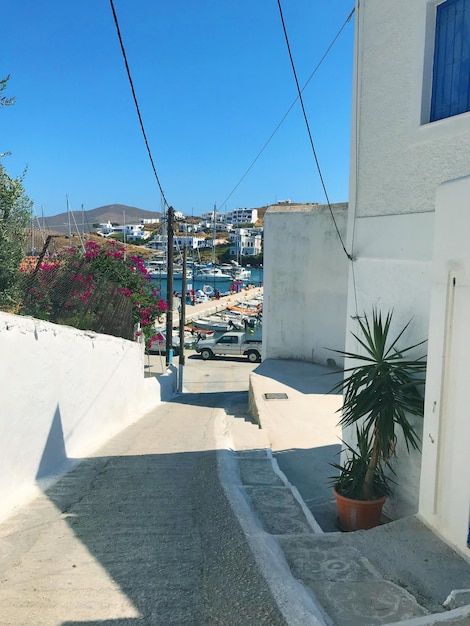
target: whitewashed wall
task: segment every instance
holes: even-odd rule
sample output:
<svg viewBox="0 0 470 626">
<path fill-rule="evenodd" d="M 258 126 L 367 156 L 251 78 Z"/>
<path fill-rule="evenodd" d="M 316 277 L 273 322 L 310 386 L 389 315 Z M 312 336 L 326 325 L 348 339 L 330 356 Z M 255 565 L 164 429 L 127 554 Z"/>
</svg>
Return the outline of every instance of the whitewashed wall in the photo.
<svg viewBox="0 0 470 626">
<path fill-rule="evenodd" d="M 356 329 L 351 318 L 356 312 L 370 311 L 376 303 L 384 310 L 394 308 L 396 327 L 412 318 L 407 344 L 429 337 L 429 370 L 435 371 L 437 321 L 429 325 L 429 319 L 439 320 L 440 313 L 434 311 L 436 300 L 431 298 L 434 255 L 434 238 L 442 227 L 435 225 L 436 193 L 441 184 L 454 179 L 470 175 L 470 112 L 428 124 L 430 103 L 436 4 L 441 0 L 398 0 L 394 2 L 356 2 L 355 26 L 356 32 L 348 235 L 348 247 L 355 259 L 350 269 L 348 293 L 348 330 Z M 398 486 L 387 511 L 394 517 L 416 512 L 421 497 L 420 511 L 426 511 L 426 519 L 440 531 L 446 528 L 446 537 L 456 545 L 462 546 L 462 513 L 456 510 L 448 515 L 460 519 L 459 537 L 452 523 L 439 521 L 430 512 L 430 493 L 437 489 L 437 474 L 430 472 L 427 455 L 431 454 L 428 422 L 431 418 L 428 406 L 424 422 L 423 437 L 424 474 L 420 476 L 421 454 L 408 455 L 402 445 L 398 449 Z M 441 469 L 451 462 L 468 477 L 468 466 L 458 457 L 456 449 L 446 448 L 447 461 L 441 455 Z M 426 394 L 436 396 L 439 375 L 428 376 Z M 456 250 L 450 230 L 446 230 L 447 251 L 464 258 L 463 250 Z M 466 225 L 458 222 L 463 215 L 455 212 L 454 233 Z M 444 480 L 439 489 L 451 490 L 455 487 Z M 348 346 L 356 349 L 348 331 Z M 445 261 L 440 257 L 441 269 Z"/>
<path fill-rule="evenodd" d="M 350 352 L 360 352 L 361 348 L 351 334 L 358 331 L 358 325 L 354 319 L 355 315 L 371 314 L 374 305 L 385 314 L 389 311 L 393 311 L 392 337 L 409 321 L 410 326 L 397 347 L 403 348 L 428 338 L 431 274 L 431 262 L 434 213 L 416 214 L 361 218 L 356 220 L 355 226 L 354 261 L 354 273 L 350 273 L 346 346 Z M 395 466 L 397 474 L 393 498 L 388 499 L 385 508 L 386 513 L 394 519 L 415 513 L 418 509 L 418 505 L 421 459 L 421 453 L 416 451 L 408 454 L 405 447 L 398 445 L 399 462 Z M 423 420 L 414 418 L 413 424 L 421 437 L 423 428 Z M 415 350 L 415 357 L 427 353 L 427 345 Z M 342 437 L 349 442 L 354 434 L 345 432 Z"/>
<path fill-rule="evenodd" d="M 435 15 L 435 6 L 440 0 L 396 0 L 392 2 L 365 1 L 356 6 L 356 68 L 353 97 L 353 121 L 355 126 L 352 145 L 350 205 L 355 205 L 355 215 L 359 217 L 434 211 L 436 187 L 442 182 L 467 175 L 469 170 L 468 151 L 470 143 L 470 112 L 428 124 L 431 84 Z"/>
<path fill-rule="evenodd" d="M 327 348 L 344 350 L 348 262 L 342 248 L 328 207 L 324 205 L 271 206 L 265 214 L 264 227 L 264 278 L 263 331 L 263 358 L 304 360 L 325 365 L 330 358 L 341 364 L 341 359 Z M 347 204 L 335 204 L 332 209 L 340 232 L 345 240 L 347 219 Z"/>
<path fill-rule="evenodd" d="M 161 402 L 163 383 L 167 397 L 174 390 L 174 383 L 164 379 L 144 378 L 144 356 L 142 344 L 28 318 L 0 312 L 0 519 L 4 518 L 17 506 L 36 494 L 38 486 L 67 469 L 74 460 L 85 457 L 111 437 Z"/>
</svg>

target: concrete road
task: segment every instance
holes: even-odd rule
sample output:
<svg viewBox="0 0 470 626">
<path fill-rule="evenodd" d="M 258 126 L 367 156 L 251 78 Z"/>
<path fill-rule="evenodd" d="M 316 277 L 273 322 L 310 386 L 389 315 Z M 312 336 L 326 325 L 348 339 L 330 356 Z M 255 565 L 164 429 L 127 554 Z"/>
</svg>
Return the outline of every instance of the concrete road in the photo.
<svg viewBox="0 0 470 626">
<path fill-rule="evenodd" d="M 416 626 L 444 624 L 468 625 L 470 617 L 468 606 L 444 613 L 437 600 L 452 589 L 469 588 L 468 565 L 412 517 L 363 533 L 321 533 L 307 508 L 272 459 L 266 429 L 260 430 L 247 415 L 248 375 L 255 366 L 243 359 L 221 358 L 206 362 L 190 353 L 184 369 L 184 393 L 148 414 L 81 463 L 34 502 L 0 525 L 0 626 L 193 626 L 278 626 L 359 626 L 398 623 Z M 296 457 L 306 471 L 302 474 L 290 456 L 287 469 L 301 487 L 311 491 L 303 476 L 309 475 L 310 459 Z M 289 390 L 291 410 L 304 403 L 298 380 Z M 288 444 L 275 450 L 297 449 L 291 419 L 284 435 Z M 292 363 L 287 371 L 280 378 L 293 377 Z M 266 378 L 267 390 L 272 392 L 272 379 Z"/>
<path fill-rule="evenodd" d="M 263 446 L 261 431 L 246 417 L 248 374 L 255 366 L 244 360 L 228 359 L 206 362 L 190 354 L 185 369 L 185 393 L 160 407 L 123 432 L 80 464 L 39 498 L 0 526 L 0 624 L 19 626 L 121 625 L 125 626 L 176 625 L 275 625 L 287 623 L 263 576 L 219 481 L 217 465 L 217 438 L 223 434 L 228 414 L 235 423 L 233 433 L 245 448 Z"/>
<path fill-rule="evenodd" d="M 226 399 L 236 401 L 238 405 L 240 401 L 236 396 L 236 392 L 243 392 L 243 402 L 247 407 L 247 395 L 250 373 L 260 364 L 256 363 L 250 363 L 246 357 L 219 356 L 205 362 L 201 356 L 194 351 L 188 350 L 185 354 L 185 363 L 183 371 L 183 388 L 186 393 L 204 393 L 209 394 L 221 392 L 228 394 Z M 174 358 L 174 364 L 177 368 L 179 364 L 178 357 Z"/>
</svg>

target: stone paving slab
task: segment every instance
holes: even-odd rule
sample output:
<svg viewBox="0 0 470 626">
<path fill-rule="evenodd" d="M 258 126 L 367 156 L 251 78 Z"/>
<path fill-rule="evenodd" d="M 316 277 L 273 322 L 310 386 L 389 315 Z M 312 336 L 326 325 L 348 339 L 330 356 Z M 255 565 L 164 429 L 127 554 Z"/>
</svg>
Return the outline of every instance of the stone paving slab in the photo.
<svg viewBox="0 0 470 626">
<path fill-rule="evenodd" d="M 267 532 L 276 535 L 294 577 L 305 585 L 326 614 L 326 621 L 336 626 L 378 626 L 387 624 L 392 620 L 402 621 L 413 617 L 426 615 L 427 611 L 406 590 L 391 582 L 384 580 L 380 574 L 358 550 L 341 542 L 341 535 L 327 537 L 313 533 L 302 508 L 289 486 L 277 487 L 274 479 L 272 485 L 266 474 L 272 473 L 275 478 L 280 480 L 269 460 L 258 459 L 254 462 L 239 461 L 242 483 L 261 522 Z M 247 484 L 256 468 L 261 468 L 260 486 Z"/>
<path fill-rule="evenodd" d="M 358 549 L 346 543 L 343 533 L 316 534 L 306 518 L 305 512 L 287 480 L 283 481 L 275 470 L 270 456 L 258 450 L 256 455 L 250 455 L 246 452 L 237 456 L 241 482 L 254 510 L 266 531 L 276 536 L 294 578 L 302 582 L 312 595 L 325 614 L 325 622 L 337 626 L 378 626 L 419 616 L 427 615 L 428 611 L 417 602 L 416 598 L 399 585 L 384 579 L 380 573 Z"/>
<path fill-rule="evenodd" d="M 412 617 L 426 614 L 425 609 L 418 604 L 414 597 L 392 583 L 383 581 L 351 582 L 319 582 L 309 585 L 325 611 L 332 618 L 334 626 L 376 626 L 388 624 L 391 619 L 401 621 Z"/>
<path fill-rule="evenodd" d="M 379 624 L 411 626 L 470 626 L 470 605 L 461 608 L 461 614 L 450 615 L 443 604 L 451 590 L 470 588 L 470 568 L 468 559 L 459 555 L 420 521 L 417 515 L 388 523 L 368 531 L 341 533 L 336 525 L 336 505 L 324 488 L 328 474 L 322 470 L 334 454 L 341 432 L 336 432 L 337 414 L 333 403 L 336 399 L 327 394 L 326 383 L 333 384 L 330 376 L 324 376 L 325 368 L 302 362 L 287 362 L 268 358 L 250 376 L 250 411 L 265 432 L 280 468 L 290 483 L 295 486 L 324 533 L 299 533 L 298 538 L 287 532 L 276 536 L 295 578 L 304 583 L 324 608 L 330 610 L 333 626 L 363 626 Z M 266 392 L 285 392 L 290 401 L 269 403 L 263 398 Z M 365 575 L 359 564 L 365 565 L 366 571 L 376 571 L 378 578 L 374 580 L 348 580 L 348 576 Z M 386 618 L 381 602 L 389 598 L 390 610 Z M 377 603 L 369 606 L 370 597 L 374 598 L 373 589 L 377 589 Z M 340 601 L 347 602 L 343 608 Z"/>
<path fill-rule="evenodd" d="M 246 486 L 250 485 L 253 486 L 260 485 L 284 487 L 285 485 L 281 479 L 273 470 L 271 459 L 266 457 L 262 458 L 249 459 L 245 458 L 239 460 L 239 465 L 242 483 Z"/>
<path fill-rule="evenodd" d="M 289 564 L 294 575 L 308 584 L 320 581 L 341 582 L 360 582 L 381 580 L 381 576 L 356 549 L 347 547 L 342 548 L 328 547 L 322 547 L 309 540 L 312 536 L 280 537 L 279 541 Z"/>
<path fill-rule="evenodd" d="M 324 541 L 318 541 L 317 535 L 281 536 L 279 541 L 294 576 L 303 582 L 312 592 L 335 626 L 376 626 L 389 623 L 391 619 L 405 619 L 426 614 L 425 609 L 418 604 L 413 596 L 393 583 L 383 580 L 380 574 L 358 550 L 349 546 L 336 546 Z"/>
<path fill-rule="evenodd" d="M 432 614 L 405 588 L 386 578 L 353 544 L 351 534 L 339 533 L 315 533 L 306 518 L 304 512 L 288 481 L 284 482 L 274 470 L 270 457 L 258 454 L 254 457 L 244 454 L 238 456 L 241 481 L 254 509 L 266 532 L 276 536 L 294 578 L 302 583 L 310 592 L 315 601 L 324 613 L 325 624 L 333 626 L 377 626 L 404 625 L 417 626 L 470 626 L 470 613 L 449 620 L 445 613 Z"/>
<path fill-rule="evenodd" d="M 313 531 L 307 520 L 300 504 L 294 497 L 290 488 L 286 487 L 246 486 L 245 490 L 251 501 L 254 509 L 267 532 L 274 535 L 294 534 L 303 533 L 312 533 Z"/>
</svg>

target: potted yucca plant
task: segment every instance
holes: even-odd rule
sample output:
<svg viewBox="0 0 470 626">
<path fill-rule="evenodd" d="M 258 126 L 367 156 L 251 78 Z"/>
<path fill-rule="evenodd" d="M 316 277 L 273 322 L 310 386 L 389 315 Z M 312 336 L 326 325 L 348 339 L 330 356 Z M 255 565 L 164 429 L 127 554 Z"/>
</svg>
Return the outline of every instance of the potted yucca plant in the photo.
<svg viewBox="0 0 470 626">
<path fill-rule="evenodd" d="M 332 392 L 343 392 L 342 416 L 339 424 L 344 427 L 356 426 L 356 449 L 347 443 L 343 454 L 347 459 L 341 464 L 333 464 L 340 473 L 334 480 L 334 490 L 338 505 L 339 525 L 346 530 L 372 527 L 380 523 L 381 512 L 385 497 L 391 494 L 390 463 L 395 454 L 397 440 L 396 429 L 401 430 L 408 451 L 419 448 L 419 438 L 409 419 L 410 415 L 422 417 L 424 412 L 424 402 L 422 390 L 426 365 L 424 355 L 417 358 L 409 358 L 409 353 L 424 343 L 423 341 L 404 348 L 398 347 L 410 321 L 391 339 L 392 311 L 383 316 L 375 307 L 370 321 L 366 315 L 358 319 L 359 333 L 352 333 L 362 348 L 360 353 L 334 350 L 355 363 L 344 370 L 344 378 L 332 388 Z M 364 518 L 363 509 L 377 508 L 370 520 Z"/>
</svg>

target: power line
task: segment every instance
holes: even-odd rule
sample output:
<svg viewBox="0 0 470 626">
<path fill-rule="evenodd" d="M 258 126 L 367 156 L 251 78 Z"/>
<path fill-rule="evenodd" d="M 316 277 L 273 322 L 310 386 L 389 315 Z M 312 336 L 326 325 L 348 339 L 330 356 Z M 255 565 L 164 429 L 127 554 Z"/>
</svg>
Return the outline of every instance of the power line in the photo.
<svg viewBox="0 0 470 626">
<path fill-rule="evenodd" d="M 155 177 L 162 197 L 167 208 L 169 205 L 167 201 L 158 176 L 144 127 L 142 118 L 134 87 L 134 86 L 129 67 L 125 50 L 122 39 L 113 0 L 110 0 L 111 7 L 119 41 L 131 89 L 138 117 L 148 154 Z"/>
<path fill-rule="evenodd" d="M 227 202 L 246 177 L 261 155 L 267 147 L 299 99 L 299 95 L 298 94 L 276 127 L 247 169 L 229 194 L 221 204 L 219 208 L 223 208 Z M 319 61 L 302 88 L 300 92 L 304 91 L 326 58 L 344 29 L 351 19 L 355 11 L 354 7 Z"/>
<path fill-rule="evenodd" d="M 352 256 L 347 251 L 340 233 L 334 216 L 324 180 L 315 148 L 307 116 L 299 83 L 290 47 L 289 41 L 285 24 L 280 0 L 278 0 L 278 5 L 283 29 L 286 43 L 293 73 L 303 114 L 309 137 L 312 150 L 320 179 L 327 202 L 335 227 L 338 236 L 344 252 L 349 260 L 352 261 Z"/>
</svg>

